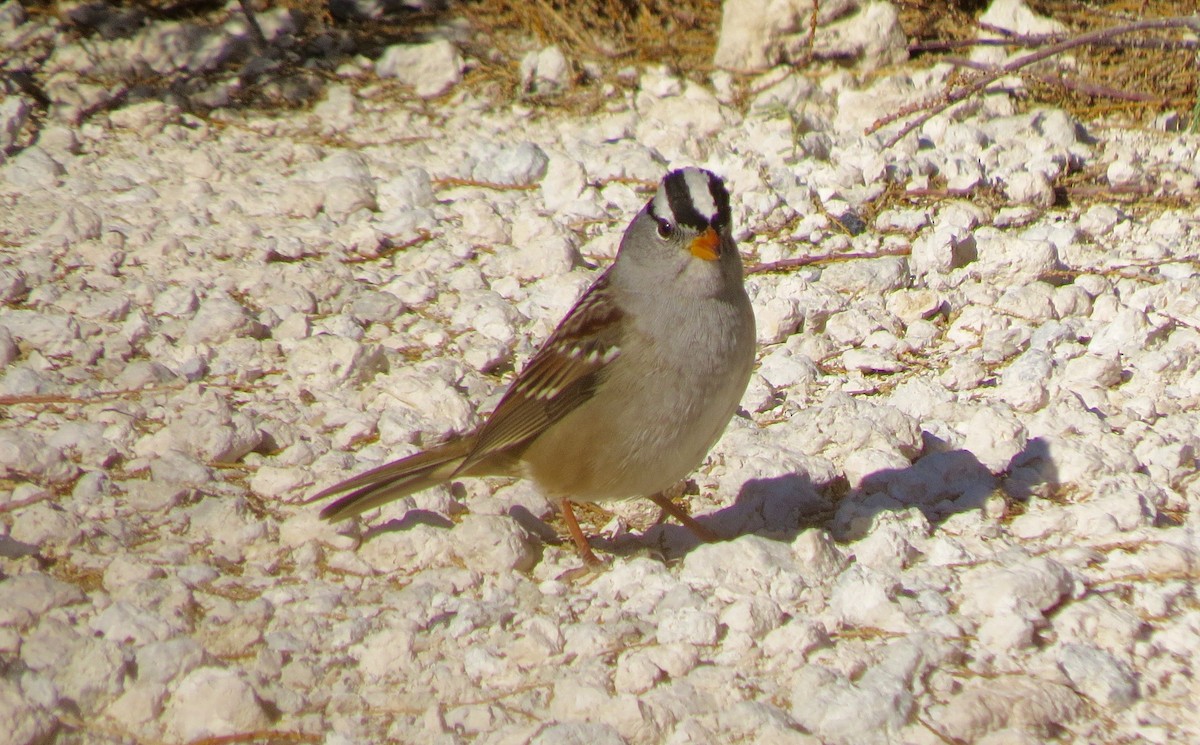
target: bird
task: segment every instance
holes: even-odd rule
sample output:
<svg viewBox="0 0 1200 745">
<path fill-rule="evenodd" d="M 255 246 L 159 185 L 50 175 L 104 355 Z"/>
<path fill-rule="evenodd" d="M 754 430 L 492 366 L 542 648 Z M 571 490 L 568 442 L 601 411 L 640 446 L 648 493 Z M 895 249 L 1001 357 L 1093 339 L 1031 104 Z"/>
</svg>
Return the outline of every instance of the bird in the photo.
<svg viewBox="0 0 1200 745">
<path fill-rule="evenodd" d="M 669 171 L 626 229 L 612 264 L 592 283 L 509 386 L 495 408 L 477 429 L 424 451 L 372 469 L 322 490 L 308 499 L 309 503 L 344 494 L 321 510 L 320 517 L 337 522 L 430 487 L 461 477 L 506 476 L 530 479 L 557 505 L 581 559 L 589 566 L 600 564 L 578 523 L 571 505 L 647 497 L 706 541 L 719 539 L 663 494 L 699 467 L 732 418 L 748 385 L 756 354 L 755 316 L 744 283 L 742 260 L 732 234 L 730 195 L 720 176 L 696 166 Z"/>
</svg>

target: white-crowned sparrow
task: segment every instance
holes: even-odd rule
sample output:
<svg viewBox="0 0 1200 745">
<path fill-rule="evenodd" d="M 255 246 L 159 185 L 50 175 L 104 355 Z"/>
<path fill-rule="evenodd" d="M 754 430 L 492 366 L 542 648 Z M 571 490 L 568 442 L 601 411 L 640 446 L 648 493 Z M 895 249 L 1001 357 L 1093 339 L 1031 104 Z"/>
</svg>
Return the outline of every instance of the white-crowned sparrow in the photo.
<svg viewBox="0 0 1200 745">
<path fill-rule="evenodd" d="M 443 482 L 463 476 L 507 475 L 529 478 L 560 503 L 563 517 L 585 562 L 597 563 L 567 501 L 588 502 L 646 496 L 706 538 L 714 538 L 660 493 L 685 477 L 701 463 L 728 424 L 747 386 L 755 356 L 755 321 L 744 285 L 741 259 L 731 234 L 729 196 L 721 178 L 703 169 L 686 168 L 667 173 L 656 193 L 628 226 L 613 265 L 591 286 L 521 372 L 483 425 L 476 431 L 420 453 L 371 470 L 317 493 L 309 502 L 351 491 L 322 510 L 322 518 L 339 520 Z"/>
</svg>

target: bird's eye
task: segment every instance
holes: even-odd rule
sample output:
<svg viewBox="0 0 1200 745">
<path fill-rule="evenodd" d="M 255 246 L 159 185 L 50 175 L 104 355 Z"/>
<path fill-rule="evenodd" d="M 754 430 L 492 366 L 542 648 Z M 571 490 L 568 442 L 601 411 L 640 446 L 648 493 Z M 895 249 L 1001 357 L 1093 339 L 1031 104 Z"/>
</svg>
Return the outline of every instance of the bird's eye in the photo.
<svg viewBox="0 0 1200 745">
<path fill-rule="evenodd" d="M 661 238 L 666 239 L 672 235 L 674 231 L 674 226 L 670 221 L 664 218 L 657 218 L 657 233 Z"/>
</svg>

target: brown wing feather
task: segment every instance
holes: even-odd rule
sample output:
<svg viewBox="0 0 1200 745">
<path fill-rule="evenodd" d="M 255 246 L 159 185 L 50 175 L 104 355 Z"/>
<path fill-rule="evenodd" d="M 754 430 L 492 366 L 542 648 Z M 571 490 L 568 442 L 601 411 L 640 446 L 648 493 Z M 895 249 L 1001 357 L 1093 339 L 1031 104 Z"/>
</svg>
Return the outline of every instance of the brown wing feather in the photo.
<svg viewBox="0 0 1200 745">
<path fill-rule="evenodd" d="M 588 290 L 522 371 L 478 433 L 472 450 L 457 471 L 465 472 L 473 465 L 501 451 L 522 446 L 543 432 L 552 424 L 592 396 L 604 368 L 620 355 L 619 334 L 616 324 L 622 314 L 612 299 L 608 273 L 604 273 Z"/>
<path fill-rule="evenodd" d="M 344 519 L 443 482 L 451 477 L 472 445 L 470 438 L 456 440 L 370 470 L 321 491 L 305 502 L 310 502 L 347 491 L 351 492 L 324 507 L 320 514 L 322 518 L 333 521 Z"/>
</svg>

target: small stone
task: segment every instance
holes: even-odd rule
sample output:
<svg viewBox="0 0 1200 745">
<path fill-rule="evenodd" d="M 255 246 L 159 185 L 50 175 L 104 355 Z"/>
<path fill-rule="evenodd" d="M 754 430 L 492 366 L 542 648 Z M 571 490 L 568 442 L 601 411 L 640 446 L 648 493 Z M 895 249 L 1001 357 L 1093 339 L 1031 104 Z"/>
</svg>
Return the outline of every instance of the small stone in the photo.
<svg viewBox="0 0 1200 745">
<path fill-rule="evenodd" d="M 52 609 L 80 602 L 84 599 L 82 592 L 74 586 L 40 572 L 30 572 L 5 578 L 0 584 L 0 623 L 7 624 L 23 625 L 32 621 Z"/>
<path fill-rule="evenodd" d="M 987 734 L 1009 727 L 1048 737 L 1058 728 L 1073 720 L 1083 712 L 1084 701 L 1065 685 L 1019 675 L 1002 675 L 968 682 L 961 692 L 956 693 L 942 706 L 935 706 L 930 713 L 939 722 L 941 735 L 963 742 L 982 742 Z"/>
<path fill-rule="evenodd" d="M 677 642 L 700 646 L 711 646 L 716 644 L 718 632 L 717 618 L 711 613 L 697 608 L 681 608 L 660 613 L 656 637 L 659 644 L 669 644 Z"/>
<path fill-rule="evenodd" d="M 15 144 L 32 108 L 27 100 L 20 96 L 5 96 L 0 102 L 0 154 L 6 151 Z M 0 155 L 0 163 L 4 156 Z"/>
<path fill-rule="evenodd" d="M 24 149 L 9 161 L 0 171 L 8 183 L 15 187 L 26 189 L 40 188 L 47 189 L 57 186 L 65 172 L 65 168 L 39 146 L 31 146 Z"/>
<path fill-rule="evenodd" d="M 216 295 L 205 300 L 200 306 L 184 334 L 184 340 L 189 343 L 212 342 L 221 342 L 230 339 L 245 336 L 260 338 L 267 333 L 265 329 L 250 313 L 245 307 L 230 297 L 223 295 Z"/>
<path fill-rule="evenodd" d="M 270 721 L 253 687 L 235 671 L 213 667 L 201 667 L 190 672 L 179 681 L 164 709 L 164 719 L 167 730 L 174 737 L 186 742 L 206 738 L 215 738 L 262 730 L 270 726 Z"/>
<path fill-rule="evenodd" d="M 424 168 L 410 167 L 404 169 L 396 176 L 381 184 L 378 189 L 378 196 L 381 203 L 387 210 L 398 206 L 408 208 L 428 208 L 435 204 L 436 200 L 429 173 Z"/>
<path fill-rule="evenodd" d="M 398 44 L 387 48 L 376 63 L 376 72 L 380 77 L 395 78 L 401 82 L 414 88 L 418 96 L 429 98 L 439 96 L 461 81 L 463 62 L 456 47 L 449 40 L 441 39 L 425 44 Z"/>
<path fill-rule="evenodd" d="M 60 726 L 57 718 L 49 711 L 39 706 L 25 695 L 18 684 L 5 678 L 0 680 L 0 731 L 8 732 L 5 741 L 14 745 L 32 745 L 52 740 L 54 731 Z"/>
<path fill-rule="evenodd" d="M 938 227 L 919 236 L 911 245 L 910 263 L 913 273 L 919 276 L 934 272 L 947 272 L 953 268 L 965 265 L 974 254 L 974 241 L 969 234 L 956 228 Z"/>
<path fill-rule="evenodd" d="M 53 483 L 63 483 L 74 479 L 79 472 L 79 468 L 65 457 L 61 449 L 54 447 L 35 434 L 23 433 L 12 429 L 0 431 L 0 473 L 9 478 L 26 479 L 31 477 Z"/>
<path fill-rule="evenodd" d="M 1039 614 L 1053 608 L 1071 590 L 1071 576 L 1058 562 L 1044 558 L 1035 558 L 1003 568 L 983 568 L 972 571 L 965 576 L 962 582 L 963 602 L 961 608 L 963 613 L 969 616 L 992 617 L 1005 613 L 1018 612 Z"/>
<path fill-rule="evenodd" d="M 520 66 L 520 79 L 527 90 L 539 93 L 554 93 L 560 91 L 570 84 L 570 65 L 559 46 L 551 45 L 539 51 L 531 51 L 522 60 Z"/>
<path fill-rule="evenodd" d="M 387 370 L 387 359 L 379 348 L 373 345 L 363 345 L 351 339 L 325 334 L 321 334 L 298 340 L 289 346 L 285 364 L 290 374 L 299 378 L 312 378 L 318 381 L 364 381 L 379 373 Z"/>
<path fill-rule="evenodd" d="M 542 149 L 532 142 L 521 142 L 514 145 L 501 147 L 487 152 L 473 169 L 472 177 L 482 182 L 521 186 L 534 184 L 541 180 L 546 174 L 549 163 L 549 158 Z"/>
<path fill-rule="evenodd" d="M 451 532 L 450 539 L 457 554 L 469 568 L 488 574 L 512 571 L 524 572 L 530 570 L 537 561 L 537 553 L 526 531 L 512 518 L 507 516 L 479 515 L 466 515 Z"/>
<path fill-rule="evenodd" d="M 1107 710 L 1119 711 L 1127 708 L 1138 699 L 1138 687 L 1134 676 L 1127 666 L 1119 662 L 1106 652 L 1094 647 L 1077 644 L 1067 644 L 1059 652 L 1059 664 L 1076 690 Z"/>
</svg>

